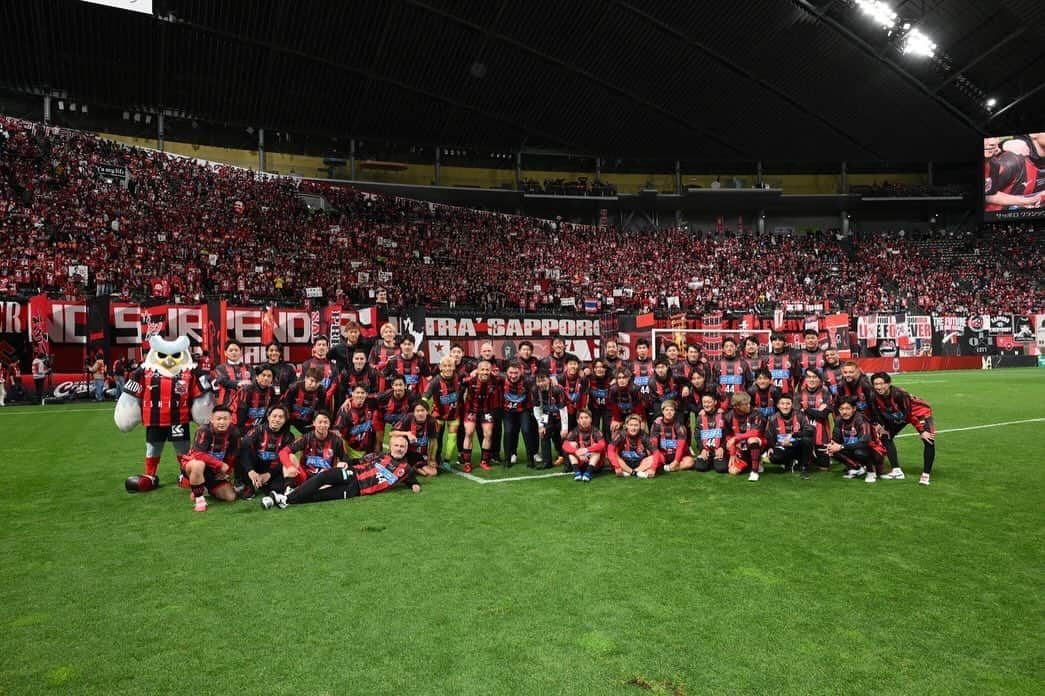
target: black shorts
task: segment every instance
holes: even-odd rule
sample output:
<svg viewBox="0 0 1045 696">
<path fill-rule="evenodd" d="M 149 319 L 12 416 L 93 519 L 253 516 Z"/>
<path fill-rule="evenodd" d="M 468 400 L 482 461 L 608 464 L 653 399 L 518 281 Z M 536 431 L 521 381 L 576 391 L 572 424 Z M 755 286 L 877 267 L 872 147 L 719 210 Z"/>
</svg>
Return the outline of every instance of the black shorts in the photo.
<svg viewBox="0 0 1045 696">
<path fill-rule="evenodd" d="M 148 426 L 146 429 L 146 443 L 159 444 L 167 441 L 174 442 L 188 441 L 190 438 L 189 423 L 166 426 Z"/>
</svg>

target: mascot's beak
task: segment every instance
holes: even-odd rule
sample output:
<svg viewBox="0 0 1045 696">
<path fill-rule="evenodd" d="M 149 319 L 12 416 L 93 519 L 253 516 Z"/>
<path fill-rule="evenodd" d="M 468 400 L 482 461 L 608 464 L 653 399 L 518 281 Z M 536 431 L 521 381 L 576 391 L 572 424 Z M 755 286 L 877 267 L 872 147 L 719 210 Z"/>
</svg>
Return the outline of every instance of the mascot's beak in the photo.
<svg viewBox="0 0 1045 696">
<path fill-rule="evenodd" d="M 172 370 L 178 363 L 178 361 L 172 357 L 169 356 L 160 360 L 160 364 L 168 371 Z"/>
</svg>

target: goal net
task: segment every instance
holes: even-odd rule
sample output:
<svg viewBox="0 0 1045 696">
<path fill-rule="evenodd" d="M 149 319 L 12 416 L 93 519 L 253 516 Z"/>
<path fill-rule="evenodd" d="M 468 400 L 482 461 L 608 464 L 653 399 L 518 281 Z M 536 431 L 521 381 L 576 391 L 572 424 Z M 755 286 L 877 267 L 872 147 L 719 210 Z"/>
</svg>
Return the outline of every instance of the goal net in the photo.
<svg viewBox="0 0 1045 696">
<path fill-rule="evenodd" d="M 691 343 L 699 345 L 707 359 L 718 359 L 721 353 L 723 339 L 731 338 L 737 342 L 738 355 L 745 356 L 744 340 L 750 338 L 758 343 L 758 357 L 765 357 L 770 351 L 770 330 L 732 330 L 711 328 L 689 329 L 656 328 L 651 330 L 651 349 L 655 356 L 663 355 L 669 345 L 673 344 L 679 347 L 681 358 L 685 359 L 686 346 Z"/>
</svg>

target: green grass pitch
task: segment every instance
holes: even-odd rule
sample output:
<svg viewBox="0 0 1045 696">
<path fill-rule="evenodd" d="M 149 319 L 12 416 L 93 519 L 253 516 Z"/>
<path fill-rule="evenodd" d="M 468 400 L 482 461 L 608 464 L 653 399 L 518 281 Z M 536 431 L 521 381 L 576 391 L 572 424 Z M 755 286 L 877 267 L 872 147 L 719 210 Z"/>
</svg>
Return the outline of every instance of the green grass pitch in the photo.
<svg viewBox="0 0 1045 696">
<path fill-rule="evenodd" d="M 118 433 L 108 404 L 0 409 L 0 568 L 1 694 L 68 693 L 127 694 L 219 693 L 224 694 L 1045 694 L 1045 604 L 1039 583 L 1045 570 L 1045 369 L 903 374 L 894 381 L 933 404 L 940 436 L 932 486 L 918 486 L 922 448 L 914 436 L 899 440 L 906 481 L 844 481 L 838 471 L 802 483 L 796 475 L 766 474 L 760 482 L 686 471 L 649 481 L 602 476 L 586 486 L 564 477 L 483 485 L 448 474 L 426 483 L 420 496 L 403 491 L 362 499 L 263 512 L 257 502 L 215 503 L 206 514 L 194 514 L 187 492 L 172 485 L 177 468 L 169 447 L 159 470 L 164 487 L 149 494 L 127 495 L 123 478 L 141 470 L 144 432 Z M 476 475 L 492 478 L 530 474 L 518 468 Z M 979 425 L 1038 420 L 982 429 Z"/>
</svg>

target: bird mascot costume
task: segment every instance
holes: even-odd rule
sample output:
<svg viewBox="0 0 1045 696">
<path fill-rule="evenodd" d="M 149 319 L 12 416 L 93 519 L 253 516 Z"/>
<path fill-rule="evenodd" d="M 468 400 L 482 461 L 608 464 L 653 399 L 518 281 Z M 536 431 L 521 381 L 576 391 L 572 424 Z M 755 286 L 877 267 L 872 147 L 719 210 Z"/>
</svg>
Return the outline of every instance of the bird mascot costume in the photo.
<svg viewBox="0 0 1045 696">
<path fill-rule="evenodd" d="M 145 473 L 141 475 L 130 476 L 124 484 L 128 492 L 143 492 L 152 490 L 159 485 L 157 470 L 166 441 L 170 441 L 179 456 L 187 454 L 190 442 L 189 423 L 190 419 L 201 425 L 207 423 L 214 405 L 212 390 L 208 375 L 195 375 L 188 337 L 182 336 L 170 342 L 155 335 L 149 339 L 149 351 L 141 366 L 131 375 L 117 401 L 114 416 L 115 424 L 121 432 L 129 432 L 139 424 L 144 424 L 146 431 Z"/>
</svg>

